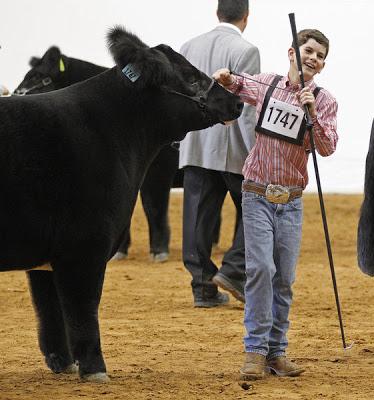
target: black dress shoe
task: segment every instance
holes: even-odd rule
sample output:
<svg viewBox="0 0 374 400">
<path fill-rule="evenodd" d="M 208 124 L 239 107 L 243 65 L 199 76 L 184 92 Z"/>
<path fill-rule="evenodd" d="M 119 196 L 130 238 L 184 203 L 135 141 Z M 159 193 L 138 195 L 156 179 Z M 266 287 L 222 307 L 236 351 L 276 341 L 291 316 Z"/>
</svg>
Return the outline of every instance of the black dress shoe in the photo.
<svg viewBox="0 0 374 400">
<path fill-rule="evenodd" d="M 211 280 L 219 287 L 231 293 L 235 298 L 243 303 L 245 303 L 244 289 L 244 286 L 237 282 L 232 280 L 225 275 L 219 272 L 217 272 L 215 276 Z"/>
<path fill-rule="evenodd" d="M 194 307 L 203 308 L 210 308 L 219 306 L 227 304 L 229 301 L 229 297 L 227 294 L 218 292 L 215 296 L 211 297 L 199 298 L 195 298 L 194 303 Z"/>
</svg>

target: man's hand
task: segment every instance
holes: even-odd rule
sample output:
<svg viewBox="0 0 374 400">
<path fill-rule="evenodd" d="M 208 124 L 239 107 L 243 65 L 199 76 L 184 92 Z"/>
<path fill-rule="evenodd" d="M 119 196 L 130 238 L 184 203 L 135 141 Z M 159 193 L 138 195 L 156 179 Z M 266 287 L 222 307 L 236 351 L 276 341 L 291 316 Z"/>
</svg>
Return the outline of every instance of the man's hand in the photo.
<svg viewBox="0 0 374 400">
<path fill-rule="evenodd" d="M 213 79 L 214 79 L 219 83 L 224 86 L 228 86 L 234 83 L 234 79 L 230 72 L 227 68 L 222 68 L 224 69 L 220 69 L 213 73 Z"/>
</svg>

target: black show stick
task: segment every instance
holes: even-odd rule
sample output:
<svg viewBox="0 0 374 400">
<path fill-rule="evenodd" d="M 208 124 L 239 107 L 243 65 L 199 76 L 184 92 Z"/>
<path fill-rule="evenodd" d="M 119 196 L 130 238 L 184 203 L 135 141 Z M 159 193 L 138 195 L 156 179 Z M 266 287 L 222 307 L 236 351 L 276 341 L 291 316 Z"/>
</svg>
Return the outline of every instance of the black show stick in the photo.
<svg viewBox="0 0 374 400">
<path fill-rule="evenodd" d="M 321 186 L 314 141 L 313 130 L 313 125 L 308 106 L 304 106 L 307 121 L 306 122 L 306 129 L 309 131 L 311 150 L 315 172 L 321 211 L 326 243 L 330 267 L 334 290 L 337 309 L 339 320 L 341 335 L 344 349 L 347 349 L 345 337 L 338 292 L 334 267 L 331 245 L 329 235 L 324 203 Z M 297 33 L 294 13 L 290 13 L 289 16 L 293 39 L 293 47 L 295 51 L 301 86 L 303 88 L 305 87 L 304 76 L 303 74 L 301 60 L 297 37 Z"/>
</svg>

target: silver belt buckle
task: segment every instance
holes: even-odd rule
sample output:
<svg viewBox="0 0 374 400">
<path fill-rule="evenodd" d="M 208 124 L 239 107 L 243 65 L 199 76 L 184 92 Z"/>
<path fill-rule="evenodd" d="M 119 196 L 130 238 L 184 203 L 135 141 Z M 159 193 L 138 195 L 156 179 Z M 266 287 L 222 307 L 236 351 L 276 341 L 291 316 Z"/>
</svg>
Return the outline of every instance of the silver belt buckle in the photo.
<svg viewBox="0 0 374 400">
<path fill-rule="evenodd" d="M 280 204 L 286 204 L 288 201 L 290 196 L 290 192 L 288 188 L 281 185 L 277 185 L 269 184 L 266 189 L 265 196 L 268 201 L 273 203 Z"/>
</svg>

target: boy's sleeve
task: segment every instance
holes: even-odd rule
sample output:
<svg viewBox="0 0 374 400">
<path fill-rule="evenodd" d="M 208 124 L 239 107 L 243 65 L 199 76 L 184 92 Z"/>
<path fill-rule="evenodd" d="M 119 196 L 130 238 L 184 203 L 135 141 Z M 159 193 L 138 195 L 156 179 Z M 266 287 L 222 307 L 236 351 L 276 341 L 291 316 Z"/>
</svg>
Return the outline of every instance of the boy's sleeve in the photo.
<svg viewBox="0 0 374 400">
<path fill-rule="evenodd" d="M 226 89 L 239 96 L 243 102 L 247 103 L 253 106 L 255 106 L 257 102 L 258 92 L 258 88 L 256 82 L 250 79 L 254 76 L 245 73 L 241 73 L 242 76 L 233 75 L 234 81 L 231 85 L 227 86 L 226 85 Z"/>
<path fill-rule="evenodd" d="M 325 91 L 321 91 L 321 95 L 325 96 L 321 100 L 317 107 L 317 116 L 313 118 L 313 129 L 315 145 L 318 152 L 321 156 L 328 156 L 335 152 L 338 139 L 337 128 L 337 113 L 338 105 L 335 99 Z M 307 139 L 307 148 L 310 148 L 310 139 L 308 134 Z"/>
<path fill-rule="evenodd" d="M 241 116 L 237 120 L 240 131 L 243 137 L 243 140 L 246 144 L 248 152 L 252 148 L 255 142 L 256 109 L 253 105 L 247 103 L 244 106 Z M 248 46 L 247 50 L 241 54 L 234 67 L 234 71 L 241 73 L 245 73 L 253 76 L 260 73 L 260 56 L 258 48 L 254 46 Z"/>
</svg>

